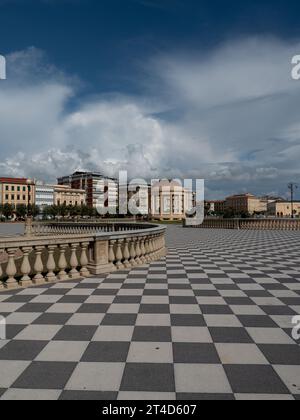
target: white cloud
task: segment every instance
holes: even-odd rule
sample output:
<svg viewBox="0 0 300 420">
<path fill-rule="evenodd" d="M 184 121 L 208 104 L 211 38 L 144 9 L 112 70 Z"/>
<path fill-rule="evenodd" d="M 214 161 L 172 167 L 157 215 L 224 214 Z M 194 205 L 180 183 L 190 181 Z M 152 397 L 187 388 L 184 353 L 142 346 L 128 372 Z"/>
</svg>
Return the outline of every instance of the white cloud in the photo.
<svg viewBox="0 0 300 420">
<path fill-rule="evenodd" d="M 69 100 L 76 96 L 79 83 L 76 78 L 70 78 L 48 63 L 42 52 L 33 48 L 12 54 L 8 58 L 8 81 L 0 84 L 0 135 L 1 153 L 0 172 L 7 175 L 32 176 L 53 181 L 58 176 L 79 169 L 101 170 L 111 176 L 119 169 L 128 169 L 131 176 L 146 177 L 203 177 L 210 180 L 209 191 L 211 195 L 224 195 L 240 190 L 250 190 L 254 192 L 284 192 L 286 183 L 293 177 L 296 181 L 300 176 L 299 163 L 300 155 L 300 127 L 298 121 L 298 109 L 300 101 L 300 84 L 291 79 L 291 57 L 300 51 L 300 44 L 288 45 L 277 40 L 256 38 L 227 44 L 210 53 L 156 58 L 149 61 L 148 71 L 152 78 L 148 93 L 146 87 L 144 97 L 99 97 L 95 100 L 84 100 L 74 112 L 69 110 Z"/>
</svg>

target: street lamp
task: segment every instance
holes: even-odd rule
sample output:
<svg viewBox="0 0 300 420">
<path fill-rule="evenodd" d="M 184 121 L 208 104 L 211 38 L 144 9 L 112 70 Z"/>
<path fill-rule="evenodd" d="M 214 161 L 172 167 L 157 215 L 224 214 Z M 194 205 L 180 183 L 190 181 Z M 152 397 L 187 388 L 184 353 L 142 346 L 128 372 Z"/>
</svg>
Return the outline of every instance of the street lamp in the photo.
<svg viewBox="0 0 300 420">
<path fill-rule="evenodd" d="M 298 189 L 298 185 L 294 183 L 290 183 L 288 186 L 289 189 L 291 193 L 291 216 L 293 220 L 294 217 L 294 198 L 295 190 Z"/>
<path fill-rule="evenodd" d="M 27 214 L 25 224 L 25 235 L 27 236 L 31 236 L 33 232 L 32 225 L 32 219 L 31 202 L 31 198 L 33 181 L 31 179 L 27 179 L 26 183 L 27 185 Z"/>
</svg>

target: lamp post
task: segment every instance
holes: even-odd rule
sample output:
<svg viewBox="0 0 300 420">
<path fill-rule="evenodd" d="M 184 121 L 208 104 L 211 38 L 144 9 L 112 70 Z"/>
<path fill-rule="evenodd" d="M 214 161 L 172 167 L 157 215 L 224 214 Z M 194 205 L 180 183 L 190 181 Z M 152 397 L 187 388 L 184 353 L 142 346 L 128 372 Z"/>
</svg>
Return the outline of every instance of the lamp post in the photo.
<svg viewBox="0 0 300 420">
<path fill-rule="evenodd" d="M 298 189 L 298 185 L 294 183 L 290 183 L 288 186 L 289 189 L 291 193 L 291 218 L 294 219 L 294 198 L 295 190 Z"/>
<path fill-rule="evenodd" d="M 27 179 L 26 183 L 27 185 L 27 214 L 25 224 L 25 236 L 32 236 L 33 232 L 32 222 L 33 222 L 32 218 L 31 203 L 31 198 L 33 181 L 31 179 Z"/>
</svg>

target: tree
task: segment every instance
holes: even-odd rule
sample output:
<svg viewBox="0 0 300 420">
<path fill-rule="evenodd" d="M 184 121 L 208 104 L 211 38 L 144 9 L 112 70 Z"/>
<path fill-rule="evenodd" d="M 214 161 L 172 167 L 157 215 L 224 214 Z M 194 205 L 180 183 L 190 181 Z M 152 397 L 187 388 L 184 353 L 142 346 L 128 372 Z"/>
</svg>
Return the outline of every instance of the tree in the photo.
<svg viewBox="0 0 300 420">
<path fill-rule="evenodd" d="M 2 209 L 1 211 L 3 215 L 6 219 L 12 218 L 15 210 L 13 205 L 9 204 L 5 203 L 7 204 L 2 205 Z"/>
<path fill-rule="evenodd" d="M 67 206 L 65 205 L 67 204 L 63 204 L 63 205 L 58 206 L 58 215 L 63 217 L 63 219 L 69 214 L 69 210 Z"/>
<path fill-rule="evenodd" d="M 19 219 L 25 219 L 25 218 L 27 214 L 27 206 L 23 204 L 18 204 L 16 207 L 16 217 Z"/>
<path fill-rule="evenodd" d="M 235 212 L 233 208 L 227 208 L 224 213 L 224 216 L 222 216 L 226 219 L 230 219 L 235 217 L 236 216 Z"/>
</svg>

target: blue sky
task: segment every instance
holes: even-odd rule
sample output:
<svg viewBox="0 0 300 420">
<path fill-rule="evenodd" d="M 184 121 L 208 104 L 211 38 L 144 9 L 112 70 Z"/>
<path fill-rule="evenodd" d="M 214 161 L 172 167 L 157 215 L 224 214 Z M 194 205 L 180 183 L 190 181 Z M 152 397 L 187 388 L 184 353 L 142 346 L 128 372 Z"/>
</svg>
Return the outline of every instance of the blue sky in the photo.
<svg viewBox="0 0 300 420">
<path fill-rule="evenodd" d="M 0 53 L 7 57 L 7 81 L 0 83 L 0 119 L 1 173 L 13 175 L 30 175 L 49 180 L 75 169 L 98 169 L 111 174 L 126 167 L 132 176 L 157 177 L 203 177 L 207 179 L 207 196 L 219 198 L 234 192 L 249 191 L 260 194 L 267 193 L 285 194 L 287 181 L 300 181 L 298 165 L 300 132 L 297 109 L 300 104 L 300 85 L 290 79 L 291 59 L 294 54 L 300 54 L 300 28 L 298 21 L 300 6 L 296 1 L 267 1 L 121 0 L 0 0 Z"/>
</svg>

